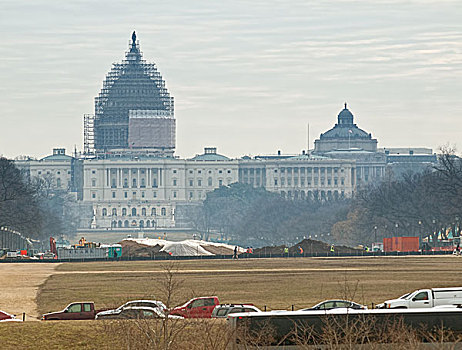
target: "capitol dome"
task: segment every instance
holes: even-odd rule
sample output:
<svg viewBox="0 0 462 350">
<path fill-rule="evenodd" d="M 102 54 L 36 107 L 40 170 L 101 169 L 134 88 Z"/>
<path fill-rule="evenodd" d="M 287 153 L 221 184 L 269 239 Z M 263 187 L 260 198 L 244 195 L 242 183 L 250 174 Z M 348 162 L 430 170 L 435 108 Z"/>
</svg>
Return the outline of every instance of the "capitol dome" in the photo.
<svg viewBox="0 0 462 350">
<path fill-rule="evenodd" d="M 174 102 L 165 86 L 165 82 L 155 64 L 147 62 L 143 59 L 135 33 L 133 32 L 129 48 L 125 55 L 125 59 L 120 63 L 114 63 L 111 70 L 107 75 L 100 93 L 95 99 L 94 132 L 94 146 L 97 151 L 109 151 L 115 149 L 144 149 L 173 150 L 175 146 L 175 133 Z"/>
<path fill-rule="evenodd" d="M 355 124 L 353 122 L 354 116 L 347 107 L 347 105 L 345 102 L 345 107 L 338 115 L 338 123 L 331 129 L 320 135 L 320 139 L 370 139 L 372 138 L 371 134 L 361 129 Z"/>
<path fill-rule="evenodd" d="M 321 154 L 337 150 L 362 150 L 370 152 L 377 152 L 377 140 L 372 138 L 371 134 L 359 128 L 354 122 L 354 116 L 348 108 L 346 102 L 344 108 L 338 115 L 338 120 L 334 127 L 321 134 L 318 140 L 315 140 L 315 148 L 314 153 Z"/>
</svg>

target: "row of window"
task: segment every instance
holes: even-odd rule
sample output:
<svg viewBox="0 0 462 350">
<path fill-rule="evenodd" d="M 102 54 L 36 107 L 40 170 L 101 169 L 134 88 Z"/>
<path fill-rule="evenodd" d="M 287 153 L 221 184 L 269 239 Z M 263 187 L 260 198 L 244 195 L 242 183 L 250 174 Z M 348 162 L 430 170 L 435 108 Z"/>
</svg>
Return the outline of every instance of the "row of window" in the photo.
<svg viewBox="0 0 462 350">
<path fill-rule="evenodd" d="M 120 228 L 137 227 L 143 228 L 144 227 L 148 228 L 150 227 L 155 228 L 157 223 L 153 220 L 140 220 L 138 223 L 135 219 L 130 222 L 129 220 L 123 220 L 125 221 L 120 220 L 116 221 L 115 220 L 111 222 L 111 228 Z"/>
<path fill-rule="evenodd" d="M 340 192 L 336 190 L 334 191 L 308 191 L 306 192 L 302 190 L 301 191 L 295 190 L 297 191 L 280 191 L 281 195 L 285 198 L 292 199 L 320 199 L 324 200 L 328 199 L 329 200 L 334 199 L 345 198 L 345 192 L 343 191 Z"/>
<path fill-rule="evenodd" d="M 61 175 L 61 171 L 56 171 L 57 176 L 58 175 Z M 46 171 L 47 176 L 48 175 L 51 174 L 51 171 Z M 42 175 L 42 171 L 38 171 L 38 173 L 37 171 L 38 175 Z M 67 171 L 68 176 L 69 175 L 71 174 L 71 171 Z M 64 171 L 63 170 L 63 174 L 67 173 Z M 45 171 L 43 171 L 43 174 L 45 174 Z"/>
<path fill-rule="evenodd" d="M 331 186 L 338 186 L 339 182 L 337 178 L 331 179 L 327 179 L 327 181 L 323 178 L 322 177 L 319 181 L 318 178 L 314 178 L 313 181 L 314 186 L 318 186 L 319 183 L 322 186 L 326 186 L 324 185 Z M 284 177 L 280 179 L 280 184 L 281 186 L 285 186 L 287 182 L 287 186 L 292 186 L 292 183 L 293 183 L 293 186 L 298 186 L 299 183 L 298 178 L 294 178 L 292 182 L 292 178 L 287 178 L 286 182 Z M 300 186 L 305 186 L 305 178 L 300 178 Z M 343 187 L 345 185 L 345 181 L 343 177 L 340 179 L 340 183 Z M 312 186 L 312 182 L 310 178 L 306 182 L 307 187 L 308 186 Z M 278 178 L 274 179 L 274 186 L 278 186 Z"/>
<path fill-rule="evenodd" d="M 131 216 L 137 216 L 139 213 L 136 208 L 131 208 Z M 126 216 L 128 212 L 127 208 L 122 208 L 120 212 L 121 216 Z M 108 209 L 106 208 L 102 208 L 101 213 L 102 216 L 107 216 L 108 214 Z M 111 212 L 112 216 L 118 216 L 118 212 L 117 208 L 112 208 Z M 148 212 L 149 211 L 145 208 L 141 208 L 141 216 L 146 216 Z M 150 213 L 151 216 L 156 216 L 157 212 L 156 208 L 151 208 Z M 161 216 L 166 216 L 167 211 L 165 207 L 161 207 Z"/>
<path fill-rule="evenodd" d="M 132 178 L 131 188 L 138 188 L 138 183 L 136 178 Z M 129 182 L 128 178 L 124 178 L 123 183 L 123 188 L 129 188 Z M 140 180 L 140 188 L 146 188 L 146 181 L 143 177 Z M 117 181 L 114 177 L 111 181 L 111 188 L 117 188 Z M 152 188 L 158 188 L 158 183 L 155 177 L 152 182 Z M 213 186 L 213 178 L 209 177 L 207 180 L 207 186 Z M 97 187 L 97 181 L 94 177 L 91 181 L 91 187 Z M 173 178 L 172 182 L 172 186 L 176 187 L 178 184 L 178 180 Z M 194 186 L 194 180 L 189 178 L 189 186 L 192 187 Z M 202 179 L 197 179 L 197 186 L 200 187 L 202 186 Z M 223 186 L 223 179 L 218 179 L 218 186 Z M 229 178 L 228 177 L 227 181 L 229 185 L 233 179 Z"/>
</svg>

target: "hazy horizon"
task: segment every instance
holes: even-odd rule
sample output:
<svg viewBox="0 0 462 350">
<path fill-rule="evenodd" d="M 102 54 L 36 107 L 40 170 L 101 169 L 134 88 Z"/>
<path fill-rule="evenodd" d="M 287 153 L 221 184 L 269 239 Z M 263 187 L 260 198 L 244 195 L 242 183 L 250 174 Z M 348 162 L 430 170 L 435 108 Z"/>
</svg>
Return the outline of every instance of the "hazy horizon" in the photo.
<svg viewBox="0 0 462 350">
<path fill-rule="evenodd" d="M 147 61 L 156 63 L 175 102 L 175 117 L 177 121 L 177 156 L 188 158 L 203 152 L 204 147 L 217 147 L 219 153 L 232 157 L 274 153 L 299 153 L 307 147 L 307 124 L 310 123 L 310 149 L 317 137 L 334 125 L 345 101 L 355 117 L 355 123 L 378 139 L 379 147 L 426 147 L 434 149 L 446 144 L 459 146 L 462 103 L 462 2 L 429 0 L 413 1 L 381 0 L 357 1 L 233 1 L 215 2 L 210 0 L 194 2 L 175 0 L 170 2 L 78 1 L 74 2 L 7 0 L 1 4 L 0 23 L 4 48 L 0 61 L 1 72 L 0 101 L 2 132 L 0 154 L 12 158 L 19 155 L 42 157 L 51 153 L 52 148 L 65 147 L 70 154 L 75 144 L 80 151 L 83 147 L 83 114 L 94 114 L 94 101 L 112 64 L 123 59 L 132 31 L 136 30 L 142 52 Z"/>
</svg>

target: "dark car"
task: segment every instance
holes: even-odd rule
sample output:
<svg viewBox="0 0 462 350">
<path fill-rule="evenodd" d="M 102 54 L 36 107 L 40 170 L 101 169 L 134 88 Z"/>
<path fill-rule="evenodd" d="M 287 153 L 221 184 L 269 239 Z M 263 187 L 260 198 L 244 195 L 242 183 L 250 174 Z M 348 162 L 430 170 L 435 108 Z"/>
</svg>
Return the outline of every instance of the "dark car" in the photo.
<svg viewBox="0 0 462 350">
<path fill-rule="evenodd" d="M 302 311 L 309 311 L 314 310 L 312 311 L 328 310 L 340 308 L 361 309 L 367 309 L 367 307 L 363 305 L 351 301 L 345 300 L 326 300 L 310 308 L 302 309 Z"/>
<path fill-rule="evenodd" d="M 0 322 L 15 321 L 21 321 L 21 320 L 16 318 L 15 315 L 10 314 L 6 312 L 0 310 Z"/>
<path fill-rule="evenodd" d="M 69 304 L 65 309 L 60 311 L 47 313 L 42 316 L 41 320 L 80 320 L 95 319 L 95 315 L 102 310 L 95 310 L 94 303 L 92 302 L 77 302 Z"/>
<path fill-rule="evenodd" d="M 222 305 L 217 305 L 214 309 L 212 313 L 212 318 L 226 318 L 229 314 L 247 312 L 262 312 L 258 308 L 251 304 L 220 304 Z"/>
</svg>

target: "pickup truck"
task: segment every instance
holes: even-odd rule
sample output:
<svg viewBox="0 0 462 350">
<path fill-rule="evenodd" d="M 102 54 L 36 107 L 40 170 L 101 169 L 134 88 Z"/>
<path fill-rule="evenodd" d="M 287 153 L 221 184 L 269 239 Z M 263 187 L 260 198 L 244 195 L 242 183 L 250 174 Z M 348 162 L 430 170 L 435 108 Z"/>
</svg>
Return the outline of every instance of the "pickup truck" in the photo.
<svg viewBox="0 0 462 350">
<path fill-rule="evenodd" d="M 92 302 L 76 302 L 70 304 L 64 309 L 61 311 L 47 313 L 42 316 L 41 320 L 81 320 L 94 319 L 97 313 L 105 310 L 95 310 L 94 303 Z"/>
<path fill-rule="evenodd" d="M 215 307 L 220 304 L 218 297 L 215 296 L 211 297 L 202 297 L 194 298 L 184 304 L 185 305 L 178 306 L 170 310 L 169 314 L 174 315 L 181 316 L 185 318 L 211 318 L 212 313 Z"/>
<path fill-rule="evenodd" d="M 404 309 L 411 308 L 431 308 L 436 306 L 449 305 L 462 305 L 462 287 L 454 287 L 452 288 L 444 288 L 422 289 L 404 295 L 399 298 L 385 301 L 384 303 L 377 305 L 377 308 Z"/>
</svg>

